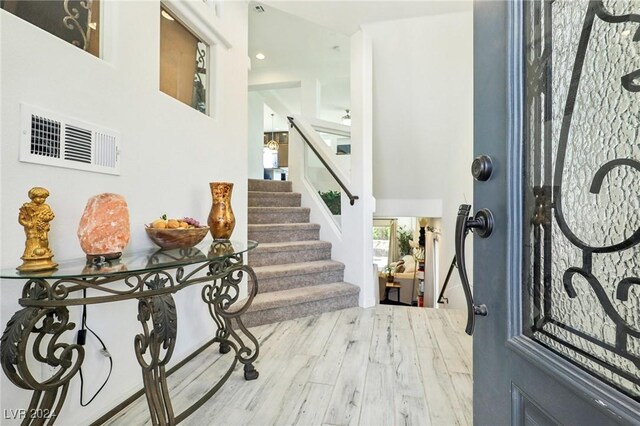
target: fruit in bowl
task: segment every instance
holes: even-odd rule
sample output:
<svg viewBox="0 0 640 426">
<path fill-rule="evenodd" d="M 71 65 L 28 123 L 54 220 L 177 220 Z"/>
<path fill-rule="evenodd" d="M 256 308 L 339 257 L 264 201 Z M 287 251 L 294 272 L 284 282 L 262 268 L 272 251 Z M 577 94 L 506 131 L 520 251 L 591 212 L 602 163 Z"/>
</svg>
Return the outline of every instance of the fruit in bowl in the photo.
<svg viewBox="0 0 640 426">
<path fill-rule="evenodd" d="M 197 220 L 191 218 L 175 219 L 168 219 L 164 214 L 163 217 L 145 226 L 146 233 L 152 241 L 163 249 L 188 248 L 196 245 L 203 240 L 209 231 L 209 226 L 201 226 Z"/>
<path fill-rule="evenodd" d="M 189 217 L 185 217 L 181 219 L 168 219 L 166 214 L 160 218 L 152 222 L 148 227 L 156 229 L 184 229 L 201 228 L 200 223 L 196 220 Z"/>
</svg>

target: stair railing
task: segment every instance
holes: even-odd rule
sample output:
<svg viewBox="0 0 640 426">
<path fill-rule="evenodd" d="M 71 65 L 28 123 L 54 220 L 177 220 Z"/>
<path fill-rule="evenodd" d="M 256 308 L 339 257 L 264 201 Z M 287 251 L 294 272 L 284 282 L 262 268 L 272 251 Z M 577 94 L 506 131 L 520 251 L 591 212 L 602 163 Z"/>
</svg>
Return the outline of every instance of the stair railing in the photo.
<svg viewBox="0 0 640 426">
<path fill-rule="evenodd" d="M 343 190 L 345 194 L 349 199 L 349 203 L 353 206 L 356 200 L 360 198 L 356 195 L 353 195 L 351 191 L 347 187 L 343 180 L 339 177 L 337 172 L 331 167 L 324 154 L 310 139 L 296 122 L 293 117 L 289 116 L 288 119 L 292 128 L 294 128 L 300 135 L 307 145 L 317 157 L 319 160 Z"/>
<path fill-rule="evenodd" d="M 301 207 L 309 209 L 309 222 L 320 225 L 319 234 L 320 239 L 331 243 L 331 258 L 344 264 L 344 281 L 361 286 L 360 301 L 361 306 L 370 306 L 374 304 L 379 281 L 372 274 L 372 223 L 374 200 L 372 196 L 372 184 L 371 143 L 363 135 L 363 126 L 356 120 L 354 128 L 313 118 L 289 114 L 291 127 L 289 136 L 289 177 L 294 192 L 301 194 Z"/>
</svg>

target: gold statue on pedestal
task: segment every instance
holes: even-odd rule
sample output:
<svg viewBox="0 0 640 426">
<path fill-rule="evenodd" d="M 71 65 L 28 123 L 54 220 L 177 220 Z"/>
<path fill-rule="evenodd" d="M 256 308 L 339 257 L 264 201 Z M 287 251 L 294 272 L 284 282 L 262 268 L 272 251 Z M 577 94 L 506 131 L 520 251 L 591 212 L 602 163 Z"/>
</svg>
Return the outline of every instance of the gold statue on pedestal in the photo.
<svg viewBox="0 0 640 426">
<path fill-rule="evenodd" d="M 31 201 L 22 205 L 19 211 L 18 221 L 24 228 L 26 236 L 25 249 L 22 258 L 23 264 L 16 269 L 23 272 L 32 271 L 41 271 L 55 269 L 58 265 L 52 261 L 53 254 L 49 246 L 48 235 L 50 228 L 49 222 L 55 217 L 49 205 L 45 204 L 45 200 L 49 195 L 49 191 L 41 187 L 34 187 L 29 191 L 28 195 Z"/>
</svg>

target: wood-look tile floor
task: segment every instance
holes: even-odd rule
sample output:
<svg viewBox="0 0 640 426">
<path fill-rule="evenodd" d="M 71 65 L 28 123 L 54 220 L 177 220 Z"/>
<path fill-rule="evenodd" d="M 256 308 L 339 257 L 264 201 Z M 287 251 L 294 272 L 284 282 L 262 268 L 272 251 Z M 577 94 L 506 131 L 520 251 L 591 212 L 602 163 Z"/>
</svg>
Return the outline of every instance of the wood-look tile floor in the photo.
<svg viewBox="0 0 640 426">
<path fill-rule="evenodd" d="M 464 311 L 380 305 L 369 309 L 355 308 L 252 328 L 260 343 L 260 355 L 255 365 L 261 376 L 255 381 L 245 381 L 239 364 L 219 392 L 181 424 L 190 425 L 470 425 L 472 421 L 472 339 L 464 333 Z M 221 357 L 215 344 L 168 378 L 175 413 L 180 413 L 208 389 L 228 368 L 230 354 Z M 143 396 L 112 419 L 110 425 L 136 425 L 149 424 L 146 400 Z"/>
</svg>

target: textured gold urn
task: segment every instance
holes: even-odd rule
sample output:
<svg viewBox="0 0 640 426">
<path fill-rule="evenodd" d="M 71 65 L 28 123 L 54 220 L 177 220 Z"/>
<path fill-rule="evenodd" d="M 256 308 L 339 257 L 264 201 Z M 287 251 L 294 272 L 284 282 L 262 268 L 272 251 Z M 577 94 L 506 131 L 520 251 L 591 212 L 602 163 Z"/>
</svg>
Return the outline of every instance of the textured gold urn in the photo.
<svg viewBox="0 0 640 426">
<path fill-rule="evenodd" d="M 231 198 L 233 187 L 233 183 L 225 182 L 211 182 L 210 187 L 212 198 L 212 206 L 207 222 L 210 228 L 210 232 L 214 239 L 222 239 L 226 240 L 230 238 L 235 226 L 235 218 L 231 204 Z"/>
</svg>

